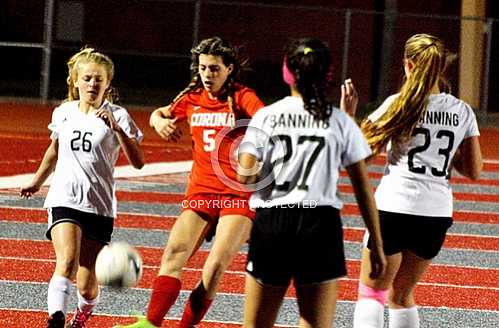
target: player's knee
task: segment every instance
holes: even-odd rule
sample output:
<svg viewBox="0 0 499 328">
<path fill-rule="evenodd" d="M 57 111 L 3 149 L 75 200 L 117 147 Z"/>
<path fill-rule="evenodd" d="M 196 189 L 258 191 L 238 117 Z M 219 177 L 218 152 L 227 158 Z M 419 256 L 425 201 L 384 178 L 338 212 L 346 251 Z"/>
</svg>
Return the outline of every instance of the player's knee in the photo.
<svg viewBox="0 0 499 328">
<path fill-rule="evenodd" d="M 384 306 L 387 300 L 388 296 L 388 289 L 375 289 L 370 287 L 366 285 L 361 282 L 359 282 L 358 297 L 359 299 L 366 298 L 375 300 Z"/>
<path fill-rule="evenodd" d="M 183 243 L 176 243 L 174 244 L 168 244 L 164 251 L 162 256 L 160 269 L 159 273 L 162 275 L 166 275 L 173 276 L 177 277 L 186 263 L 188 259 L 191 254 L 192 250 L 190 250 L 187 244 Z"/>
<path fill-rule="evenodd" d="M 401 307 L 406 308 L 411 307 L 415 305 L 414 298 L 414 296 L 412 292 L 412 289 L 405 289 L 393 288 L 390 297 L 390 303 Z"/>
<path fill-rule="evenodd" d="M 220 281 L 225 271 L 230 264 L 233 257 L 227 256 L 222 255 L 224 254 L 217 254 L 214 256 L 211 254 L 204 264 L 203 270 L 208 277 L 210 282 L 216 284 Z"/>
<path fill-rule="evenodd" d="M 205 264 L 204 270 L 211 276 L 222 276 L 227 266 L 226 262 L 219 258 L 215 258 L 217 259 L 212 259 L 208 260 Z"/>
<path fill-rule="evenodd" d="M 170 261 L 174 261 L 180 257 L 185 257 L 187 253 L 188 251 L 189 253 L 189 245 L 186 243 L 181 242 L 177 242 L 177 243 L 168 244 L 163 254 L 163 261 L 169 262 Z"/>
<path fill-rule="evenodd" d="M 65 277 L 69 279 L 73 279 L 76 275 L 76 274 L 78 267 L 78 262 L 76 258 L 72 256 L 67 256 L 63 257 L 57 258 L 56 267 L 56 272 L 61 276 Z"/>
</svg>

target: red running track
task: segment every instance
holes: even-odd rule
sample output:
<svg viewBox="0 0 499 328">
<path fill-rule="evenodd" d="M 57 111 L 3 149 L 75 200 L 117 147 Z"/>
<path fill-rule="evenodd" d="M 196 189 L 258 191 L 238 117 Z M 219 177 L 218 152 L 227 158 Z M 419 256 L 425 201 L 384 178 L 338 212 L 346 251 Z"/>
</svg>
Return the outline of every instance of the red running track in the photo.
<svg viewBox="0 0 499 328">
<path fill-rule="evenodd" d="M 41 311 L 34 311 L 12 310 L 0 309 L 0 322 L 3 327 L 24 327 L 22 328 L 31 327 L 40 327 L 40 322 L 45 322 L 47 314 Z M 94 328 L 111 327 L 117 324 L 129 324 L 135 322 L 134 318 L 122 316 L 122 317 L 114 315 L 115 316 L 97 315 L 92 315 L 92 319 L 87 324 L 86 328 Z M 200 328 L 233 328 L 240 327 L 240 324 L 235 324 L 215 322 L 208 322 L 204 321 L 197 326 Z M 170 327 L 174 324 L 179 320 L 165 319 L 163 323 L 162 327 Z M 285 326 L 275 325 L 278 327 L 287 327 Z"/>
<path fill-rule="evenodd" d="M 498 311 L 498 300 L 499 273 L 497 269 L 464 268 L 455 266 L 432 265 L 416 293 L 416 297 L 420 305 L 456 308 Z M 0 141 L 2 145 L 3 162 L 0 160 L 0 175 L 7 175 L 34 172 L 48 143 L 48 133 L 46 126 L 50 119 L 51 106 L 42 109 L 24 105 L 12 104 L 3 107 L 1 120 L 7 120 L 0 125 Z M 43 278 L 28 277 L 29 272 L 51 272 L 54 264 L 52 251 L 49 241 L 0 240 L 0 262 L 3 268 L 13 269 L 1 271 L 1 280 L 25 281 L 37 281 Z M 168 146 L 157 138 L 147 126 L 148 112 L 133 112 L 132 115 L 146 134 L 144 145 L 147 163 L 168 160 L 173 157 L 179 160 L 190 159 L 189 142 Z M 33 311 L 18 311 L 14 309 L 0 309 L 0 322 L 2 326 L 15 327 L 39 326 L 39 322 L 43 322 L 46 316 L 45 312 Z M 175 218 L 120 214 L 116 226 L 146 229 L 170 229 Z M 445 247 L 481 250 L 498 251 L 497 237 L 450 235 L 446 241 Z M 222 287 L 227 292 L 241 294 L 244 263 L 244 255 L 240 254 L 231 266 Z M 9 210 L 2 208 L 0 214 L 4 220 L 21 222 L 46 223 L 45 211 Z M 341 282 L 340 299 L 347 300 L 355 300 L 359 261 L 348 261 L 349 276 Z M 482 129 L 482 146 L 486 158 L 498 161 L 499 157 L 499 130 L 489 129 Z M 162 249 L 138 247 L 146 263 L 146 271 L 142 287 L 148 288 L 145 282 L 150 281 L 156 272 Z M 182 195 L 151 193 L 141 196 L 137 193 L 127 192 L 119 193 L 120 200 L 135 200 L 155 202 L 178 202 Z M 461 222 L 499 224 L 499 214 L 468 212 L 457 212 L 454 219 Z M 201 250 L 191 259 L 186 275 L 184 289 L 192 288 L 200 273 L 199 269 L 206 258 L 207 252 Z M 110 326 L 118 322 L 132 322 L 133 319 L 98 315 L 89 322 L 89 328 L 95 327 Z M 457 200 L 498 202 L 498 195 L 478 195 L 470 193 L 462 193 L 455 196 Z M 362 229 L 345 229 L 346 240 L 359 241 L 362 236 Z M 225 324 L 217 322 L 205 322 L 199 328 L 216 327 L 224 328 L 240 326 L 238 324 Z M 347 203 L 343 215 L 359 215 L 357 207 Z M 499 162 L 487 162 L 484 168 L 491 172 L 499 172 Z M 489 179 L 481 181 L 476 185 L 499 186 L 499 181 Z M 469 184 L 470 180 L 455 177 L 453 181 L 459 184 L 464 183 Z M 167 320 L 163 326 L 171 325 L 175 321 Z M 378 158 L 374 162 L 380 165 L 384 159 Z M 125 164 L 124 159 L 120 158 L 119 164 Z M 379 174 L 373 173 L 371 177 L 378 178 Z M 25 131 L 18 131 L 21 126 Z M 294 295 L 291 289 L 289 296 Z"/>
<path fill-rule="evenodd" d="M 495 269 L 460 267 L 433 264 L 430 268 L 416 291 L 416 297 L 418 304 L 425 306 L 445 306 L 454 308 L 483 309 L 499 311 L 499 305 L 496 301 L 499 297 L 499 270 Z M 0 266 L 9 269 L 0 273 L 0 280 L 42 282 L 49 281 L 55 265 L 52 247 L 48 241 L 15 240 L 0 240 Z M 244 272 L 245 258 L 244 254 L 239 254 L 229 268 L 220 287 L 219 292 L 244 294 Z M 342 280 L 340 287 L 340 300 L 354 301 L 356 297 L 357 278 L 359 273 L 360 260 L 348 260 L 347 264 L 349 273 L 347 279 Z M 150 282 L 156 276 L 162 252 L 162 248 L 142 247 L 137 247 L 143 258 L 145 268 L 142 282 Z M 200 250 L 190 260 L 183 275 L 183 288 L 192 289 L 200 277 L 202 266 L 208 254 L 208 251 Z M 435 295 L 435 289 L 439 289 L 439 297 L 428 297 L 428 295 Z M 288 296 L 294 297 L 294 290 L 290 288 Z M 139 287 L 146 288 L 151 287 L 142 283 Z"/>
<path fill-rule="evenodd" d="M 124 214 L 119 214 L 115 223 L 115 227 L 151 229 L 171 230 L 175 220 L 175 217 L 166 217 L 142 215 Z M 495 251 L 499 248 L 499 236 L 473 236 L 448 233 L 443 247 L 450 248 L 485 250 Z M 46 211 L 38 209 L 10 209 L 0 208 L 0 216 L 3 220 L 10 221 L 38 223 L 47 223 Z M 344 227 L 344 234 L 345 240 L 358 242 L 362 241 L 364 233 L 364 229 Z M 471 218 L 475 218 L 474 214 Z"/>
</svg>

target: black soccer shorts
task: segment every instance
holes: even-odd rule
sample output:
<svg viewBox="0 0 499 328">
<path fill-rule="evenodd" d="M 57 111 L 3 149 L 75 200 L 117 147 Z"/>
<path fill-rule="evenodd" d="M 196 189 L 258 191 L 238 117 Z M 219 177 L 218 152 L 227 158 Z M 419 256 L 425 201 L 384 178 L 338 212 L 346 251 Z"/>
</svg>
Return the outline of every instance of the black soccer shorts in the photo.
<svg viewBox="0 0 499 328">
<path fill-rule="evenodd" d="M 381 232 L 384 246 L 385 255 L 392 255 L 400 252 L 404 250 L 408 250 L 420 257 L 428 260 L 434 258 L 442 248 L 448 228 L 452 225 L 453 221 L 451 217 L 433 217 L 396 213 L 383 211 L 379 211 Z M 371 249 L 371 238 L 370 236 L 367 247 Z"/>
<path fill-rule="evenodd" d="M 262 284 L 287 287 L 293 278 L 295 285 L 302 285 L 319 283 L 335 279 L 346 275 L 342 225 L 338 210 L 332 207 L 323 206 L 314 208 L 262 208 L 256 210 L 256 216 L 251 234 L 246 271 Z"/>
<path fill-rule="evenodd" d="M 113 231 L 114 218 L 103 216 L 92 213 L 85 212 L 66 207 L 53 207 L 48 209 L 48 221 L 49 226 L 45 236 L 51 241 L 51 229 L 57 224 L 64 222 L 70 222 L 78 225 L 82 230 L 83 235 L 87 238 L 98 241 L 104 244 L 108 244 L 111 240 L 111 236 Z"/>
</svg>

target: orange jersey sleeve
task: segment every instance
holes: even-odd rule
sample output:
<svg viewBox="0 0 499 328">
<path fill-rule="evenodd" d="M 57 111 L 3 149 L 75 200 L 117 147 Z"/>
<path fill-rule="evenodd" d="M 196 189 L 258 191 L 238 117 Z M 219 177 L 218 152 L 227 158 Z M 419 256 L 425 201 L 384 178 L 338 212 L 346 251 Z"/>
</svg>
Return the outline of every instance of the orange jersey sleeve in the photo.
<svg viewBox="0 0 499 328">
<path fill-rule="evenodd" d="M 187 119 L 188 117 L 187 113 L 189 105 L 189 99 L 185 95 L 171 105 L 171 107 L 170 112 L 173 117 L 177 118 L 177 121 L 182 121 Z"/>
<path fill-rule="evenodd" d="M 246 114 L 248 118 L 251 118 L 260 108 L 264 107 L 264 103 L 260 100 L 254 91 L 250 88 L 242 87 L 240 91 L 237 94 L 236 101 L 239 108 Z"/>
</svg>

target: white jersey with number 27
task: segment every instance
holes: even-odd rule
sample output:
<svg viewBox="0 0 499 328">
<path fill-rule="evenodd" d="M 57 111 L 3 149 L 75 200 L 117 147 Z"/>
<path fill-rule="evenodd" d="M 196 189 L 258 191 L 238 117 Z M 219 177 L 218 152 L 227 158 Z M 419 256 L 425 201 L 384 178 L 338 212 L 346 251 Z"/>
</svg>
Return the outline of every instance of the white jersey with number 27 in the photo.
<svg viewBox="0 0 499 328">
<path fill-rule="evenodd" d="M 263 188 L 253 193 L 250 199 L 250 207 L 255 208 L 287 205 L 318 206 L 332 206 L 341 210 L 342 202 L 338 195 L 337 186 L 340 168 L 348 166 L 363 160 L 372 153 L 356 123 L 346 114 L 337 108 L 333 108 L 330 118 L 324 121 L 315 120 L 313 116 L 305 110 L 302 98 L 288 96 L 258 111 L 252 119 L 240 147 L 239 152 L 246 152 L 254 155 L 263 163 L 260 175 L 260 183 Z"/>
<path fill-rule="evenodd" d="M 429 95 L 427 110 L 414 131 L 412 137 L 408 143 L 400 144 L 389 143 L 387 147 L 387 162 L 382 179 L 376 191 L 375 196 L 378 209 L 386 211 L 424 216 L 445 217 L 451 217 L 453 209 L 452 200 L 452 192 L 449 180 L 452 160 L 461 142 L 466 138 L 479 135 L 478 125 L 473 111 L 469 105 L 453 96 L 445 93 Z M 367 118 L 373 122 L 379 119 L 398 95 L 389 96 L 382 105 Z"/>
<path fill-rule="evenodd" d="M 104 216 L 116 217 L 117 204 L 115 195 L 114 166 L 118 158 L 120 145 L 117 136 L 105 123 L 92 112 L 87 114 L 80 111 L 78 107 L 78 101 L 64 102 L 52 112 L 52 120 L 49 126 L 52 139 L 58 139 L 58 158 L 54 174 L 49 191 L 45 200 L 44 207 L 67 207 Z M 141 141 L 143 135 L 125 109 L 105 101 L 102 106 L 110 110 L 118 124 L 128 137 Z"/>
</svg>

